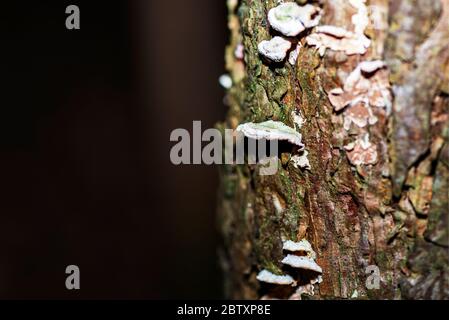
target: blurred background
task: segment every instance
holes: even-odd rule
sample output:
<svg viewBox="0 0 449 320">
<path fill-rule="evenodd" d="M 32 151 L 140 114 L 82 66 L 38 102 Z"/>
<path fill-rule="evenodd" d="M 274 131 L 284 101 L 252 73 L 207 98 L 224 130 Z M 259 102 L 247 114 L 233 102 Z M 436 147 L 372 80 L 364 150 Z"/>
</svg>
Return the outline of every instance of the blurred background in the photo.
<svg viewBox="0 0 449 320">
<path fill-rule="evenodd" d="M 173 144 L 169 140 L 171 130 L 178 128 L 192 129 L 192 120 L 201 120 L 205 130 L 224 118 L 223 91 L 216 80 L 224 71 L 223 53 L 227 38 L 225 1 L 197 0 L 60 1 L 17 1 L 2 4 L 0 23 L 1 44 L 0 185 L 0 298 L 57 298 L 68 299 L 117 298 L 134 299 L 219 298 L 223 297 L 221 272 L 216 251 L 220 241 L 216 226 L 217 168 L 213 166 L 173 166 L 168 154 Z M 81 273 L 81 290 L 69 291 L 65 288 L 65 267 L 71 264 L 79 266 Z M 67 30 L 65 8 L 71 4 L 79 5 L 81 15 L 81 30 Z"/>
</svg>

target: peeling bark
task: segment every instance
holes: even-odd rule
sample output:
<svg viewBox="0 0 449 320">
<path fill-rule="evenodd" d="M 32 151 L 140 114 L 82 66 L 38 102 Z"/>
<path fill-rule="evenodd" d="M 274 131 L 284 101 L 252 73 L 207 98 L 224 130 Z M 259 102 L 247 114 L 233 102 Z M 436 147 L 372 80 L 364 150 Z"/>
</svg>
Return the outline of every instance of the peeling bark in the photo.
<svg viewBox="0 0 449 320">
<path fill-rule="evenodd" d="M 255 165 L 225 165 L 221 170 L 219 221 L 225 244 L 222 257 L 222 263 L 226 276 L 227 295 L 232 298 L 257 299 L 269 295 L 285 298 L 294 293 L 294 288 L 273 289 L 256 281 L 257 273 L 264 269 L 276 274 L 284 274 L 282 241 L 308 239 L 317 254 L 317 263 L 323 268 L 323 282 L 315 285 L 314 295 L 298 294 L 304 299 L 350 299 L 449 298 L 448 237 L 448 190 L 449 168 L 448 142 L 449 112 L 449 1 L 399 0 L 389 6 L 387 0 L 372 0 L 365 3 L 371 20 L 364 32 L 372 41 L 365 55 L 350 55 L 328 49 L 323 57 L 316 48 L 307 45 L 305 39 L 313 30 L 307 30 L 292 39 L 292 51 L 301 44 L 296 64 L 284 63 L 270 64 L 262 60 L 257 51 L 258 43 L 279 34 L 270 29 L 267 19 L 268 10 L 278 5 L 275 0 L 228 0 L 230 43 L 226 51 L 226 65 L 234 84 L 225 97 L 229 110 L 226 122 L 219 127 L 235 129 L 241 123 L 271 120 L 280 121 L 294 128 L 292 113 L 299 114 L 305 121 L 300 130 L 308 153 L 310 170 L 296 168 L 290 160 L 294 151 L 288 148 L 281 150 L 279 171 L 273 176 L 260 176 Z M 378 120 L 365 125 L 344 125 L 345 117 L 365 115 L 359 109 L 335 111 L 328 97 L 333 88 L 344 88 L 348 77 L 361 61 L 384 60 L 388 67 L 363 77 L 361 84 L 369 83 L 367 90 L 380 83 L 386 83 L 385 91 L 391 87 L 392 105 L 383 107 L 367 106 Z M 355 31 L 351 17 L 358 11 L 350 2 L 342 0 L 309 2 L 322 9 L 321 25 L 332 25 Z M 347 146 L 365 137 L 369 138 L 371 152 L 376 152 L 376 161 L 355 163 Z M 380 269 L 380 289 L 368 289 L 366 268 L 373 265 Z M 243 46 L 244 58 L 234 52 Z M 359 94 L 368 95 L 362 88 Z"/>
</svg>

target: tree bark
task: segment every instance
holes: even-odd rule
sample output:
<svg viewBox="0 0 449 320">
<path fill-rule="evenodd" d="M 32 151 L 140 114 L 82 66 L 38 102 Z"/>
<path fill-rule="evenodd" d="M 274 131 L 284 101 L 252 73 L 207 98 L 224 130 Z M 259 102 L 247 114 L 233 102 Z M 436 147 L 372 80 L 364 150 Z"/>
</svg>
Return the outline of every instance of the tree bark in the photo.
<svg viewBox="0 0 449 320">
<path fill-rule="evenodd" d="M 219 209 L 219 223 L 225 243 L 222 258 L 228 297 L 237 299 L 288 298 L 294 288 L 284 289 L 279 293 L 256 280 L 258 272 L 265 269 L 275 274 L 284 274 L 282 242 L 286 240 L 308 240 L 317 254 L 316 262 L 323 268 L 323 281 L 315 286 L 314 295 L 302 295 L 302 299 L 449 299 L 448 234 L 449 122 L 449 0 L 432 1 L 424 0 L 367 0 L 370 22 L 364 32 L 372 41 L 365 54 L 348 54 L 328 49 L 322 57 L 316 48 L 306 43 L 306 37 L 315 31 L 310 29 L 296 37 L 285 38 L 302 44 L 296 63 L 271 64 L 261 59 L 257 46 L 263 40 L 268 40 L 278 33 L 271 29 L 267 19 L 268 11 L 279 4 L 274 0 L 228 0 L 230 43 L 226 51 L 226 66 L 234 82 L 225 99 L 229 109 L 227 120 L 220 127 L 235 129 L 239 124 L 269 120 L 280 121 L 294 128 L 292 112 L 298 113 L 306 121 L 300 129 L 311 166 L 310 170 L 295 168 L 290 160 L 293 150 L 281 150 L 278 173 L 269 177 L 257 174 L 257 165 L 227 165 L 222 167 Z M 360 127 L 352 124 L 349 129 L 344 125 L 345 109 L 336 112 L 329 99 L 330 90 L 343 86 L 348 76 L 361 61 L 384 60 L 388 68 L 379 71 L 387 77 L 392 106 L 383 108 L 371 107 L 377 122 Z M 322 9 L 320 25 L 333 25 L 353 31 L 352 17 L 357 11 L 348 1 L 342 0 L 308 1 Z M 347 145 L 366 135 L 374 146 L 377 157 L 375 163 L 353 163 Z M 371 265 L 378 266 L 380 273 L 380 289 L 368 289 L 366 268 Z M 245 58 L 235 52 L 241 49 Z M 301 6 L 307 1 L 297 1 Z"/>
</svg>

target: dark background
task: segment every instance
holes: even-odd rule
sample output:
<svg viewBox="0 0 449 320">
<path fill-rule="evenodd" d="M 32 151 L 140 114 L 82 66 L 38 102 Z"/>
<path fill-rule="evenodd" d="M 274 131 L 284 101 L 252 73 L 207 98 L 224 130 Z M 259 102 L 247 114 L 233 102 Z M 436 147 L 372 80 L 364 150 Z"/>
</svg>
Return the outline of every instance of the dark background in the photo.
<svg viewBox="0 0 449 320">
<path fill-rule="evenodd" d="M 205 130 L 224 118 L 223 93 L 216 80 L 224 72 L 223 52 L 227 39 L 225 1 L 196 0 L 58 1 L 11 1 L 1 6 L 0 23 L 1 52 L 0 57 L 1 96 L 0 133 L 0 298 L 64 298 L 222 298 L 221 272 L 218 264 L 217 249 L 219 242 L 215 215 L 218 179 L 217 168 L 212 166 L 173 166 L 170 161 L 170 132 L 177 128 L 192 129 L 192 120 L 201 120 Z M 65 287 L 65 267 L 71 264 L 79 265 L 81 272 L 81 291 L 68 291 Z M 68 4 L 78 5 L 81 12 L 81 30 L 67 30 L 65 9 Z"/>
</svg>

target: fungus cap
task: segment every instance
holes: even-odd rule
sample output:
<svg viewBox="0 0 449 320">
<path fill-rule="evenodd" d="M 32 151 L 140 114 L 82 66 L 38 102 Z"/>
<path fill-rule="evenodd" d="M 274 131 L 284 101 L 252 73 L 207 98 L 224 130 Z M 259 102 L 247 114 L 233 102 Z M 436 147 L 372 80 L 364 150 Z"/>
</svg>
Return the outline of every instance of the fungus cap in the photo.
<svg viewBox="0 0 449 320">
<path fill-rule="evenodd" d="M 316 258 L 316 255 L 310 243 L 305 239 L 302 240 L 297 242 L 295 242 L 290 240 L 284 241 L 283 246 L 283 250 L 289 251 L 292 252 L 305 252 L 308 254 L 309 258 L 314 259 Z"/>
<path fill-rule="evenodd" d="M 285 60 L 287 53 L 291 47 L 291 43 L 281 37 L 277 36 L 269 40 L 264 40 L 259 43 L 258 48 L 258 52 L 263 56 L 271 61 L 276 62 L 281 62 Z"/>
<path fill-rule="evenodd" d="M 308 257 L 289 254 L 282 261 L 282 263 L 290 266 L 295 268 L 309 270 L 314 271 L 320 273 L 322 273 L 322 268 L 312 259 Z"/>
<path fill-rule="evenodd" d="M 283 3 L 271 9 L 268 14 L 268 20 L 272 28 L 286 36 L 291 37 L 295 37 L 307 28 L 312 28 L 318 24 L 320 16 L 313 17 L 319 12 L 319 8 L 309 4 L 301 6 L 293 2 L 289 2 L 287 3 Z"/>
<path fill-rule="evenodd" d="M 367 73 L 372 73 L 378 70 L 379 69 L 384 68 L 386 65 L 384 61 L 380 60 L 374 60 L 372 61 L 364 61 L 359 64 L 359 66 L 362 72 Z"/>
<path fill-rule="evenodd" d="M 284 140 L 296 145 L 302 149 L 304 148 L 304 144 L 301 142 L 302 138 L 301 134 L 294 129 L 288 126 L 281 122 L 269 120 L 261 123 L 247 123 L 239 125 L 236 130 L 238 132 L 242 132 L 246 137 L 257 140 L 261 139 L 272 140 Z"/>
<path fill-rule="evenodd" d="M 290 285 L 295 286 L 296 282 L 291 276 L 287 275 L 277 275 L 265 269 L 264 269 L 256 276 L 257 280 L 268 283 L 282 285 Z"/>
<path fill-rule="evenodd" d="M 333 36 L 337 38 L 341 38 L 349 36 L 352 34 L 345 29 L 340 27 L 329 25 L 323 25 L 315 28 L 315 32 L 327 34 Z"/>
<path fill-rule="evenodd" d="M 271 9 L 268 13 L 268 20 L 272 28 L 286 36 L 292 37 L 296 36 L 300 33 L 305 30 L 305 28 L 300 19 L 301 14 L 301 10 L 299 5 L 293 2 L 283 3 L 276 7 Z"/>
</svg>

